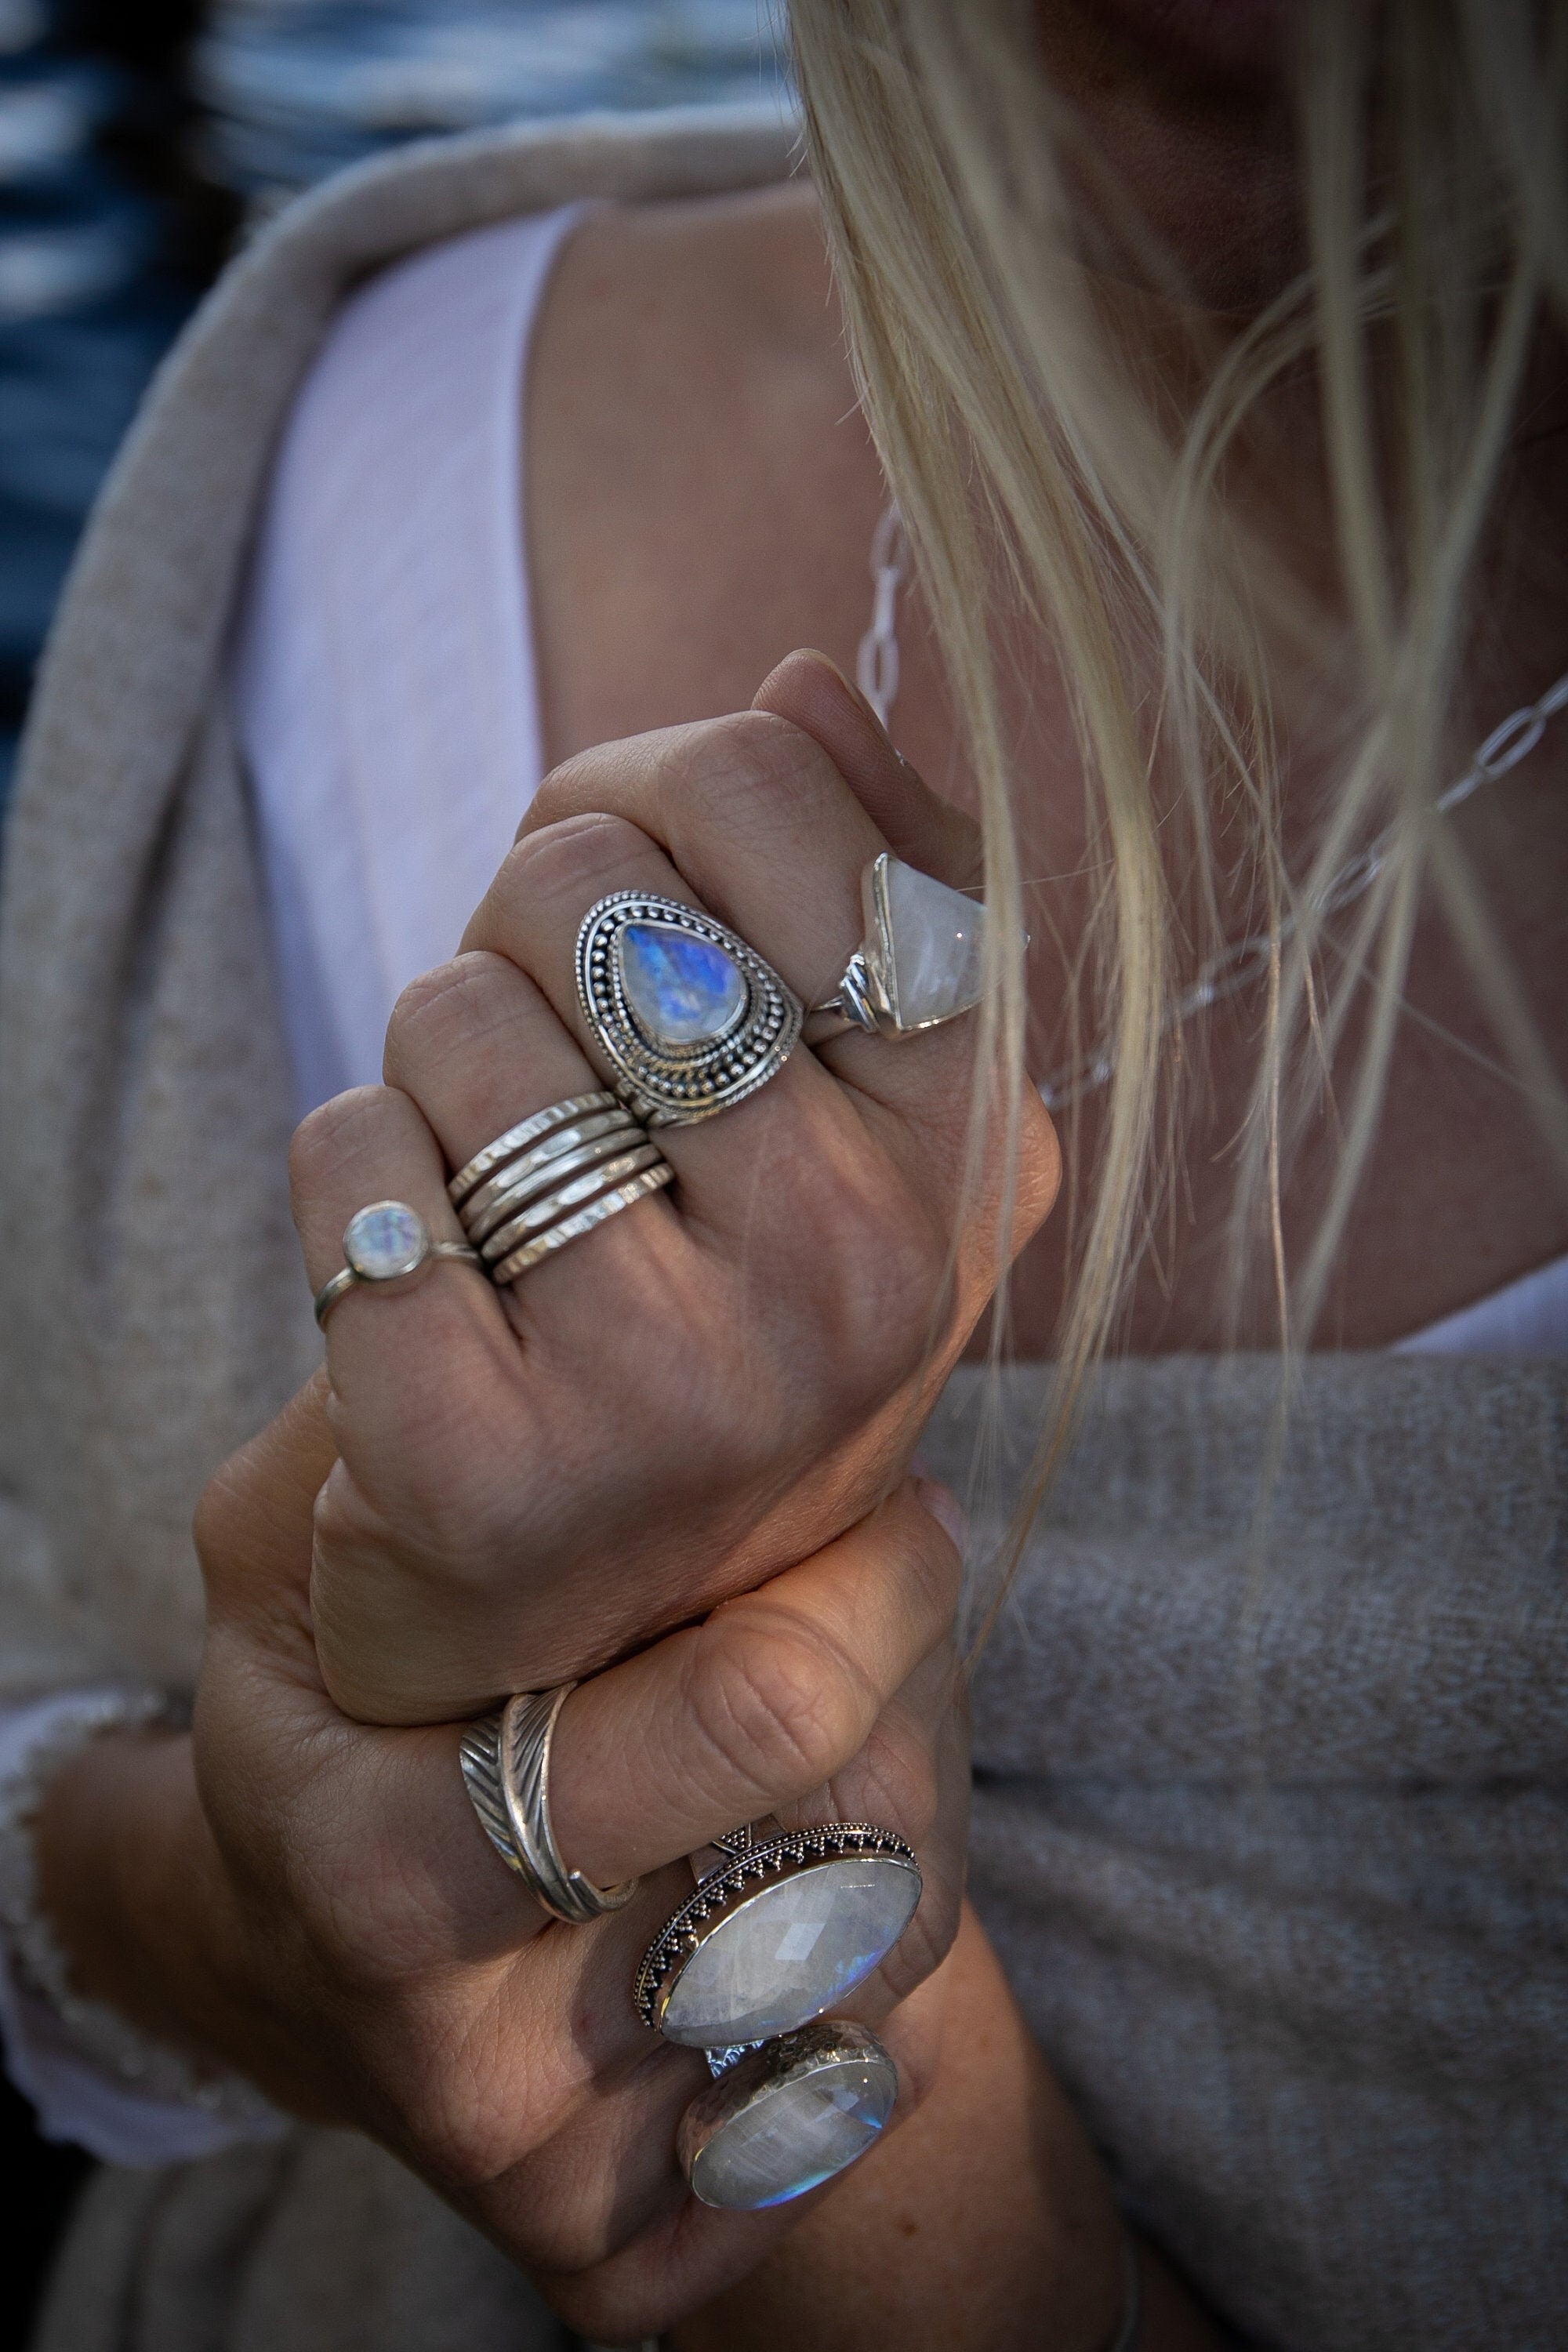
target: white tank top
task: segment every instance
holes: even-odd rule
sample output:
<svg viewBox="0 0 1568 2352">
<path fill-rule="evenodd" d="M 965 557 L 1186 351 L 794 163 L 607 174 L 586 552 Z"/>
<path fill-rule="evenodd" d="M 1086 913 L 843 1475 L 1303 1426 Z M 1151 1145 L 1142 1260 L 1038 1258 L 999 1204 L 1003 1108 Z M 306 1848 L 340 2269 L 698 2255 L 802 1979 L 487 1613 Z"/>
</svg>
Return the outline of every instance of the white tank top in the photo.
<svg viewBox="0 0 1568 2352">
<path fill-rule="evenodd" d="M 376 277 L 344 306 L 300 389 L 280 445 L 236 639 L 233 676 L 237 729 L 253 782 L 282 1010 L 301 1114 L 345 1087 L 380 1081 L 384 1025 L 404 984 L 453 953 L 541 779 L 542 753 L 522 516 L 523 387 L 531 331 L 553 259 L 584 207 L 572 206 L 476 231 L 428 248 Z M 1568 1256 L 1395 1344 L 1405 1351 L 1556 1354 L 1568 1351 Z"/>
</svg>

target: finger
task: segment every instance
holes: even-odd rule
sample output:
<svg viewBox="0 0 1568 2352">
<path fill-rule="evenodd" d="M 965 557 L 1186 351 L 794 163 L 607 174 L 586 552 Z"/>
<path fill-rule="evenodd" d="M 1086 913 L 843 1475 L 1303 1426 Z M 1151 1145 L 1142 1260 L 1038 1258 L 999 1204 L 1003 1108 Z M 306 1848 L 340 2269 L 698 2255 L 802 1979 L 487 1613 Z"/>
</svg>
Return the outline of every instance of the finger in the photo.
<svg viewBox="0 0 1568 2352">
<path fill-rule="evenodd" d="M 714 1612 L 709 1619 L 584 1685 L 567 1699 L 557 1723 L 551 1781 L 553 1826 L 562 1853 L 599 1884 L 634 1876 L 822 1788 L 861 1750 L 885 1708 L 927 1654 L 948 1638 L 956 1605 L 962 1568 L 951 1538 L 907 1485 L 868 1519 L 801 1565 Z"/>
<path fill-rule="evenodd" d="M 973 819 L 932 791 L 908 761 L 896 751 L 873 709 L 828 656 L 812 648 L 794 651 L 770 673 L 753 698 L 752 709 L 773 713 L 810 735 L 829 758 L 895 856 L 961 890 L 978 887 L 983 877 L 982 836 Z"/>
<path fill-rule="evenodd" d="M 470 931 L 468 941 L 514 952 L 543 980 L 527 945 L 529 895 L 538 870 L 528 853 L 566 828 L 616 815 L 660 846 L 683 880 L 666 894 L 696 901 L 732 928 L 777 969 L 808 1009 L 834 996 L 866 929 L 861 877 L 888 843 L 811 727 L 817 727 L 851 761 L 867 796 L 919 804 L 922 831 L 938 840 L 942 862 L 973 872 L 973 828 L 955 812 L 948 822 L 827 664 L 803 655 L 773 688 L 775 699 L 799 702 L 808 726 L 764 709 L 597 748 L 566 763 L 542 784 L 523 837 Z M 964 1164 L 978 1024 L 973 1014 L 895 1041 L 850 1032 L 790 1066 L 818 1058 L 866 1102 L 894 1111 L 898 1124 L 888 1139 L 950 1194 Z M 563 940 L 549 950 L 557 961 L 570 952 Z"/>
<path fill-rule="evenodd" d="M 673 2130 L 666 2110 L 626 2103 L 598 2145 L 590 2116 L 579 2116 L 534 2163 L 520 2168 L 490 2210 L 492 2228 L 529 2246 L 529 2265 L 555 2307 L 575 2329 L 597 2341 L 624 2342 L 654 2334 L 750 2275 L 773 2246 L 792 2233 L 823 2200 L 843 2193 L 837 2180 L 773 2210 L 741 2213 L 707 2207 L 689 2196 L 672 2158 Z M 879 2032 L 899 2072 L 899 2095 L 884 2141 L 914 2115 L 937 2082 L 952 1968 L 943 1968 L 885 2021 Z M 580 2240 L 559 2195 L 563 2181 L 589 2186 L 598 2226 Z M 635 2170 L 638 2190 L 618 2201 L 597 2183 L 620 2161 Z M 562 2226 L 530 2242 L 536 2196 L 552 2220 L 562 2210 Z M 855 2168 L 857 2181 L 887 2161 L 874 2149 Z M 578 2254 L 591 2247 L 590 2261 L 553 2259 L 558 2246 Z"/>
<path fill-rule="evenodd" d="M 454 1171 L 507 1130 L 552 1104 L 605 1090 L 604 1080 L 536 983 L 508 957 L 482 951 L 466 953 L 418 978 L 402 993 L 388 1026 L 384 1061 L 387 1081 L 416 1103 Z M 513 1320 L 529 1328 L 567 1312 L 578 1324 L 597 1331 L 652 1283 L 660 1297 L 690 1277 L 682 1222 L 664 1195 L 653 1194 L 584 1238 L 584 1244 L 547 1258 L 503 1294 Z"/>
<path fill-rule="evenodd" d="M 868 1155 L 864 1122 L 814 1055 L 798 1050 L 762 1091 L 715 1118 L 659 1130 L 658 1140 L 679 1177 L 679 1209 L 701 1226 L 732 1239 L 769 1231 L 779 1218 L 811 1219 L 816 1185 L 847 1176 L 857 1188 L 876 1187 L 880 1155 Z M 590 814 L 533 833 L 512 851 L 468 929 L 464 950 L 505 957 L 531 977 L 605 1082 L 613 1075 L 576 992 L 576 937 L 589 908 L 610 892 L 634 888 L 696 906 L 699 897 L 660 848 L 637 825 L 614 814 Z M 447 1082 L 440 1055 L 425 1052 L 418 1070 L 401 1059 L 399 1066 L 437 1122 L 447 1115 L 439 1098 Z M 798 955 L 781 975 L 798 991 L 801 969 Z M 627 747 L 612 746 L 605 756 L 616 759 Z"/>
<path fill-rule="evenodd" d="M 763 709 L 654 731 L 583 752 L 544 779 L 519 838 L 524 843 L 558 822 L 597 814 L 616 815 L 635 825 L 676 866 L 686 885 L 668 894 L 697 900 L 742 935 L 809 1005 L 831 992 L 860 935 L 860 875 L 887 844 L 829 757 L 806 731 Z"/>
<path fill-rule="evenodd" d="M 462 1243 L 464 1237 L 446 1192 L 446 1172 L 438 1145 L 417 1107 L 406 1095 L 388 1087 L 362 1087 L 334 1098 L 302 1121 L 290 1150 L 291 1202 L 310 1286 L 316 1292 L 345 1265 L 344 1231 L 358 1211 L 381 1200 L 405 1202 L 419 1214 L 435 1240 Z M 362 1283 L 350 1287 L 329 1311 L 324 1327 L 332 1390 L 340 1401 L 380 1393 L 389 1403 L 400 1386 L 389 1374 L 420 1364 L 426 1400 L 455 1370 L 446 1349 L 489 1349 L 507 1335 L 495 1292 L 478 1265 L 437 1258 L 397 1283 Z"/>
</svg>

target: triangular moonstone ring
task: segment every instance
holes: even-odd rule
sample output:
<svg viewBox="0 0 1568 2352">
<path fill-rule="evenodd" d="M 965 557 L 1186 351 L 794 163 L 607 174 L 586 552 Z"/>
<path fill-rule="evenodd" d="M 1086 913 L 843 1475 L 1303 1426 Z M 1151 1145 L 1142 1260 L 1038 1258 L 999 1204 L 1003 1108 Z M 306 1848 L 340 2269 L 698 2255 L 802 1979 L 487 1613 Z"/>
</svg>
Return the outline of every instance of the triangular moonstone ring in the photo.
<svg viewBox="0 0 1568 2352">
<path fill-rule="evenodd" d="M 868 866 L 861 879 L 866 936 L 847 968 L 836 995 L 811 1009 L 805 1034 L 807 1044 L 817 1045 L 852 1026 L 882 1035 L 903 1036 L 939 1025 L 974 1007 L 984 993 L 984 943 L 988 916 L 984 905 L 884 852 Z"/>
</svg>

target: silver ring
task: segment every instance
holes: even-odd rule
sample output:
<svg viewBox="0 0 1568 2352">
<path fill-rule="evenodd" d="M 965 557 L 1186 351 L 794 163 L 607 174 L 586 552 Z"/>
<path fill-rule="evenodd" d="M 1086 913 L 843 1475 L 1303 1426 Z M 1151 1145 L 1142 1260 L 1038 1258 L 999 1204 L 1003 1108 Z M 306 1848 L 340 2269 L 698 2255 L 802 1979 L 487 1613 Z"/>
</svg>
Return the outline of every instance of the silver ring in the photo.
<svg viewBox="0 0 1568 2352">
<path fill-rule="evenodd" d="M 587 1168 L 541 1198 L 537 1198 L 508 1217 L 481 1244 L 481 1256 L 491 1264 L 506 1259 L 519 1246 L 560 1222 L 567 1213 L 643 1171 L 664 1166 L 661 1153 L 641 1129 L 631 1129 L 635 1141 L 630 1149 L 621 1149 L 614 1158 L 594 1153 Z"/>
<path fill-rule="evenodd" d="M 904 1036 L 939 1026 L 977 1005 L 984 994 L 984 945 L 988 918 L 984 906 L 883 852 L 865 868 L 861 884 L 866 931 L 833 996 L 812 1007 L 805 1020 L 805 1042 L 816 1046 L 854 1027 L 879 1036 Z"/>
<path fill-rule="evenodd" d="M 879 2038 L 864 2027 L 836 2019 L 816 2022 L 740 2056 L 689 2104 L 678 2130 L 677 2151 L 695 2196 L 705 2204 L 727 2210 L 755 2210 L 789 2201 L 842 2171 L 876 2143 L 894 2107 L 898 2090 L 897 2068 Z"/>
<path fill-rule="evenodd" d="M 756 1843 L 739 1834 L 723 1842 L 724 1863 L 702 1878 L 645 1952 L 633 1981 L 632 2001 L 644 2023 L 673 2042 L 710 2050 L 759 2042 L 798 2029 L 842 2000 L 878 1967 L 908 1927 L 921 1898 L 921 1877 L 915 1853 L 901 1836 L 866 1823 L 829 1823 L 782 1833 Z"/>
<path fill-rule="evenodd" d="M 478 1153 L 448 1182 L 447 1191 L 454 1206 L 458 1206 L 488 1175 L 557 1128 L 579 1117 L 616 1107 L 616 1097 L 606 1091 L 597 1091 L 561 1100 L 513 1126 Z"/>
<path fill-rule="evenodd" d="M 421 1215 L 406 1202 L 390 1200 L 369 1203 L 355 1213 L 345 1229 L 342 1244 L 347 1264 L 323 1285 L 314 1298 L 314 1315 L 322 1328 L 332 1307 L 353 1287 L 404 1280 L 433 1260 L 447 1259 L 480 1265 L 479 1253 L 468 1244 L 434 1240 Z"/>
<path fill-rule="evenodd" d="M 731 930 L 703 912 L 655 894 L 622 890 L 598 900 L 583 920 L 576 944 L 576 976 L 582 1010 L 613 1072 L 616 1093 L 648 1128 L 689 1123 L 731 1108 L 764 1086 L 785 1063 L 800 1034 L 804 1008 L 773 969 Z"/>
<path fill-rule="evenodd" d="M 499 1286 L 510 1284 L 559 1249 L 589 1234 L 598 1226 L 674 1181 L 675 1170 L 660 1158 L 656 1163 L 563 1217 L 561 1221 L 527 1241 L 489 1268 L 492 1280 Z M 594 1180 L 603 1181 L 602 1173 Z"/>
<path fill-rule="evenodd" d="M 461 1769 L 469 1798 L 492 1846 L 545 1910 L 563 1923 L 580 1926 L 622 1907 L 637 1891 L 637 1879 L 603 1890 L 563 1863 L 555 1841 L 549 1811 L 550 1750 L 560 1709 L 576 1683 L 569 1682 L 548 1692 L 513 1696 L 501 1712 L 468 1727 L 460 1745 Z"/>
<path fill-rule="evenodd" d="M 462 1204 L 458 1213 L 468 1237 L 478 1245 L 515 1210 L 561 1177 L 593 1163 L 594 1156 L 603 1159 L 628 1148 L 628 1141 L 644 1142 L 647 1134 L 617 1102 L 611 1108 L 566 1124 L 479 1185 Z"/>
<path fill-rule="evenodd" d="M 483 1149 L 455 1175 L 447 1187 L 470 1243 L 477 1246 L 495 1284 L 509 1285 L 547 1256 L 673 1181 L 674 1173 L 641 1125 L 615 1093 L 604 1090 L 564 1099 L 521 1121 Z"/>
</svg>

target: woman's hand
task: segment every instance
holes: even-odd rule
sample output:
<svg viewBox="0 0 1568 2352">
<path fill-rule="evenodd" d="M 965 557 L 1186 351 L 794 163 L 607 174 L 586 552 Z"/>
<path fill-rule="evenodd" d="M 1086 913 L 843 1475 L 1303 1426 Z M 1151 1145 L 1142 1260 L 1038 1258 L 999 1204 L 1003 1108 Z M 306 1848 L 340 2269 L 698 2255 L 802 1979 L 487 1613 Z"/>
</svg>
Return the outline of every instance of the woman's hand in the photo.
<svg viewBox="0 0 1568 2352">
<path fill-rule="evenodd" d="M 647 1882 L 628 1907 L 580 1929 L 546 1921 L 487 1843 L 459 1777 L 458 1727 L 371 1729 L 345 1718 L 322 1687 L 308 1603 L 312 1502 L 330 1458 L 308 1394 L 213 1481 L 197 1518 L 210 1621 L 193 1738 L 97 1742 L 51 1789 L 39 1838 L 45 1895 L 83 1987 L 162 2033 L 246 2071 L 287 2109 L 370 2131 L 501 2242 L 580 2328 L 612 2340 L 655 2332 L 744 2274 L 795 2216 L 718 2214 L 692 2200 L 674 2156 L 678 2117 L 707 2077 L 700 2055 L 661 2042 L 634 2014 L 630 1986 L 639 1955 L 692 1883 L 682 1856 L 745 1818 L 871 1818 L 905 1834 L 919 1853 L 925 1889 L 911 1929 L 842 2012 L 877 2023 L 900 2066 L 900 2114 L 919 2105 L 940 2025 L 942 1963 L 958 1920 L 968 1790 L 962 1690 L 950 1638 L 961 1569 L 952 1538 L 910 1484 L 825 1551 L 578 1689 L 558 1719 L 551 1780 L 553 1822 L 565 1858 L 601 1884 L 641 1874 Z"/>
<path fill-rule="evenodd" d="M 351 1293 L 328 1328 L 333 1465 L 318 1507 L 312 1605 L 321 1664 L 333 1699 L 360 1720 L 412 1723 L 476 1715 L 500 1695 L 585 1674 L 821 1548 L 896 1486 L 925 1414 L 999 1272 L 1049 1207 L 1058 1169 L 1049 1124 L 1031 1101 L 1012 1184 L 996 1140 L 974 1182 L 967 1151 L 980 1022 L 973 1016 L 906 1041 L 847 1035 L 816 1054 L 802 1049 L 758 1096 L 707 1123 L 659 1132 L 679 1182 L 497 1293 L 469 1268 L 435 1267 L 407 1295 Z M 585 753 L 549 780 L 456 960 L 407 990 L 388 1030 L 385 1087 L 341 1097 L 307 1120 L 295 1145 L 295 1204 L 312 1285 L 336 1270 L 348 1217 L 376 1197 L 408 1199 L 439 1234 L 459 1237 L 444 1190 L 447 1173 L 525 1114 L 604 1083 L 574 986 L 574 944 L 584 914 L 605 892 L 632 886 L 700 903 L 751 941 L 808 1004 L 831 993 L 861 935 L 860 874 L 888 841 L 933 870 L 973 880 L 970 830 L 918 783 L 828 664 L 797 656 L 764 688 L 765 709 Z"/>
</svg>

